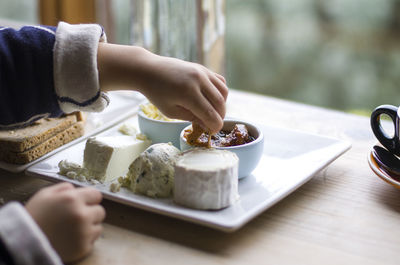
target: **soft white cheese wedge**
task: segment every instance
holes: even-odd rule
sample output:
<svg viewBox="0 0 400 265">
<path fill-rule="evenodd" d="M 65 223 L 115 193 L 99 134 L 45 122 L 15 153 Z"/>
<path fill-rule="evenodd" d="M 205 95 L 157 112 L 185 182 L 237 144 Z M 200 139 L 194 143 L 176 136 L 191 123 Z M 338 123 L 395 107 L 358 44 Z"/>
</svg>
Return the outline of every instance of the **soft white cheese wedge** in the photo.
<svg viewBox="0 0 400 265">
<path fill-rule="evenodd" d="M 172 196 L 174 184 L 174 169 L 173 165 L 175 162 L 177 157 L 180 153 L 180 150 L 175 147 L 170 143 L 160 143 L 149 146 L 130 166 L 127 176 L 131 181 L 131 188 L 133 192 L 151 197 L 168 197 Z"/>
<path fill-rule="evenodd" d="M 183 153 L 179 156 L 175 164 L 174 189 L 174 201 L 179 204 L 192 208 L 199 209 L 219 209 L 224 208 L 232 204 L 239 198 L 238 189 L 238 166 L 239 160 L 236 154 L 230 151 L 213 149 L 199 148 L 194 148 Z"/>
<path fill-rule="evenodd" d="M 84 159 L 83 166 L 88 170 L 90 175 L 94 176 L 98 181 L 103 182 L 111 181 L 118 177 L 123 176 L 127 173 L 129 166 L 139 155 L 142 152 L 152 143 L 148 140 L 140 140 L 134 137 L 122 135 L 120 136 L 115 136 L 93 137 L 87 140 L 84 152 Z"/>
</svg>

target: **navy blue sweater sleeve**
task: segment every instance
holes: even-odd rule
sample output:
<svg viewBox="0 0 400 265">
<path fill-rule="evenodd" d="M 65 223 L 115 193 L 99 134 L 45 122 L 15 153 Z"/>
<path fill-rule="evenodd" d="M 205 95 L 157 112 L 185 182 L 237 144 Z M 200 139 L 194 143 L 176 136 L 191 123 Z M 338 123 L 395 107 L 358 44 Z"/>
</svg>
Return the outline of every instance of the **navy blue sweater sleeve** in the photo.
<svg viewBox="0 0 400 265">
<path fill-rule="evenodd" d="M 55 117 L 61 115 L 62 112 L 57 101 L 57 97 L 55 93 L 53 75 L 53 49 L 55 41 L 55 27 L 31 26 L 27 26 L 17 30 L 9 28 L 0 27 L 0 129 L 9 129 L 26 125 L 40 118 L 47 117 Z"/>
</svg>

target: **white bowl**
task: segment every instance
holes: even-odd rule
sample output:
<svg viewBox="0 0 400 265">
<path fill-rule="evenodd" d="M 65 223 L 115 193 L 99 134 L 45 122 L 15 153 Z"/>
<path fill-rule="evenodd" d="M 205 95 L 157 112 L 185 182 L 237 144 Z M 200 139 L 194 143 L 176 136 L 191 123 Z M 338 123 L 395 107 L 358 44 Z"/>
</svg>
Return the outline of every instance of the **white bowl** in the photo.
<svg viewBox="0 0 400 265">
<path fill-rule="evenodd" d="M 140 132 L 144 134 L 151 140 L 153 144 L 156 143 L 166 143 L 171 142 L 176 148 L 180 148 L 179 137 L 181 130 L 191 124 L 190 122 L 186 121 L 165 121 L 153 119 L 148 117 L 140 110 L 138 114 L 138 121 Z"/>
<path fill-rule="evenodd" d="M 264 137 L 262 131 L 255 125 L 244 121 L 232 119 L 226 119 L 223 126 L 222 130 L 231 131 L 235 124 L 243 124 L 247 127 L 249 134 L 255 138 L 255 140 L 251 142 L 242 145 L 226 147 L 217 147 L 215 148 L 235 152 L 239 159 L 239 179 L 248 176 L 255 169 L 259 162 L 261 158 L 263 152 L 264 144 Z M 195 147 L 189 144 L 188 144 L 184 136 L 184 131 L 191 128 L 191 124 L 182 130 L 180 134 L 180 147 L 182 151 L 183 151 L 193 148 Z"/>
</svg>

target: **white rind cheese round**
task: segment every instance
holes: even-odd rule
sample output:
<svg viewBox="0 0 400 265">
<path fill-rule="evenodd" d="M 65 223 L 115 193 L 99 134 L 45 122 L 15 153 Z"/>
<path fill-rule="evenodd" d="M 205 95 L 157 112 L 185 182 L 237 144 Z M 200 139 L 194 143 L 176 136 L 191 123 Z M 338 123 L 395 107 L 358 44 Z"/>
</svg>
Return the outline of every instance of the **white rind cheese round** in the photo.
<svg viewBox="0 0 400 265">
<path fill-rule="evenodd" d="M 180 153 L 180 150 L 175 147 L 170 143 L 158 143 L 150 146 L 142 153 L 139 156 L 130 166 L 127 176 L 131 181 L 131 190 L 136 193 L 145 195 L 151 197 L 168 197 L 172 196 L 174 184 L 174 169 L 173 165 L 175 162 L 177 157 Z"/>
<path fill-rule="evenodd" d="M 230 151 L 204 148 L 194 148 L 182 153 L 178 158 L 175 164 L 174 193 L 174 201 L 179 204 L 183 205 L 190 208 L 201 209 L 221 209 L 229 206 L 235 202 L 239 197 L 238 190 L 238 166 L 239 160 L 236 154 Z"/>
</svg>

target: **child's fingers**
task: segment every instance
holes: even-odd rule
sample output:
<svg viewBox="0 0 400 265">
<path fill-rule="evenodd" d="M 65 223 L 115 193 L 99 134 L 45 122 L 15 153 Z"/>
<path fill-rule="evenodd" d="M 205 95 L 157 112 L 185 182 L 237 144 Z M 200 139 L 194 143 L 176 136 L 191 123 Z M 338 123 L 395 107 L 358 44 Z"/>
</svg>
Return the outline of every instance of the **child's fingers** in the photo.
<svg viewBox="0 0 400 265">
<path fill-rule="evenodd" d="M 212 106 L 218 113 L 221 118 L 224 118 L 225 114 L 225 98 L 220 92 L 214 85 L 211 80 L 207 80 L 207 84 L 206 85 L 202 87 L 201 91 L 204 97 Z M 214 79 L 220 81 L 218 82 L 222 82 L 219 79 L 215 78 Z"/>
<path fill-rule="evenodd" d="M 225 85 L 226 83 L 226 79 L 221 75 L 217 73 L 214 73 L 217 78 L 221 80 Z"/>
<path fill-rule="evenodd" d="M 186 104 L 185 109 L 190 109 L 194 116 L 201 121 L 200 124 L 201 125 L 203 124 L 206 128 L 210 129 L 211 133 L 215 133 L 219 131 L 222 127 L 223 121 L 220 115 L 206 97 L 199 95 L 192 98 L 193 102 L 188 101 L 184 103 Z"/>
<path fill-rule="evenodd" d="M 197 117 L 189 110 L 182 106 L 181 106 L 178 105 L 173 108 L 170 109 L 168 115 L 172 118 L 177 118 L 182 120 L 194 122 L 200 125 L 204 130 L 208 130 L 208 126 L 207 126 Z"/>
<path fill-rule="evenodd" d="M 59 183 L 54 185 L 48 188 L 50 189 L 54 192 L 62 192 L 60 191 L 72 189 L 74 188 L 73 184 L 72 184 L 68 182 L 61 182 L 63 183 Z"/>
<path fill-rule="evenodd" d="M 193 121 L 195 118 L 194 114 L 190 111 L 184 107 L 179 105 L 176 105 L 176 106 L 170 109 L 168 114 L 171 118 L 175 118 L 187 121 Z"/>
<path fill-rule="evenodd" d="M 190 111 L 187 109 L 181 106 L 176 106 L 176 110 L 175 108 L 176 113 L 176 117 L 178 117 L 183 120 L 190 121 L 198 124 L 205 130 L 209 129 L 208 128 L 203 122 Z"/>
<path fill-rule="evenodd" d="M 225 101 L 226 101 L 228 94 L 228 88 L 225 83 L 220 79 L 216 76 L 219 74 L 211 74 L 210 77 L 210 79 L 214 86 L 216 87 L 223 97 Z M 221 77 L 223 78 L 222 75 Z"/>
<path fill-rule="evenodd" d="M 93 188 L 89 187 L 84 187 L 86 188 L 81 188 L 77 189 L 78 196 L 81 196 L 85 203 L 89 205 L 98 204 L 100 203 L 102 199 L 102 195 L 101 192 Z"/>
<path fill-rule="evenodd" d="M 97 224 L 93 226 L 92 226 L 91 230 L 93 231 L 91 231 L 92 239 L 91 241 L 92 245 L 93 245 L 95 241 L 99 238 L 103 231 L 103 226 L 101 224 Z"/>
<path fill-rule="evenodd" d="M 98 224 L 102 223 L 106 216 L 106 212 L 102 205 L 94 205 L 87 208 L 87 212 L 90 214 L 91 218 L 93 224 Z"/>
</svg>

